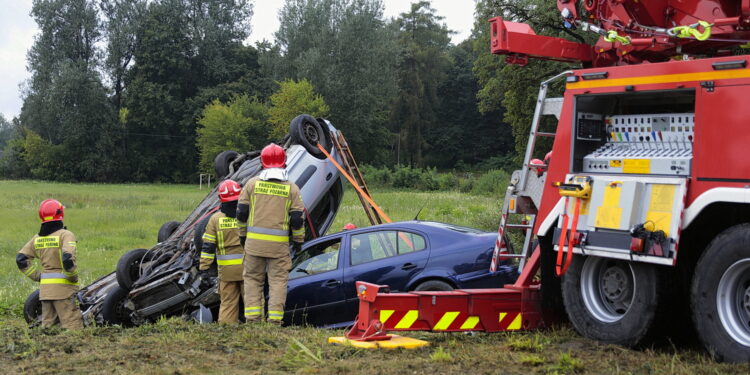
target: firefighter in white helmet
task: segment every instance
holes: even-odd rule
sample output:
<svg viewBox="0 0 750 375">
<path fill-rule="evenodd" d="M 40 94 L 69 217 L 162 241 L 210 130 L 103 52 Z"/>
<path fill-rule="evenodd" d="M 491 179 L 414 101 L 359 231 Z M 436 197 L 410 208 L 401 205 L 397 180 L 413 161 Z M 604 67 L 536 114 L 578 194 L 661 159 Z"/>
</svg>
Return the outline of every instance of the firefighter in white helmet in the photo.
<svg viewBox="0 0 750 375">
<path fill-rule="evenodd" d="M 221 202 L 220 209 L 210 217 L 202 237 L 203 241 L 199 268 L 202 280 L 209 280 L 209 268 L 215 260 L 218 266 L 219 282 L 220 306 L 218 323 L 237 323 L 240 316 L 240 309 L 243 284 L 242 267 L 244 252 L 240 242 L 238 224 L 236 217 L 238 197 L 242 187 L 234 180 L 225 180 L 219 185 L 218 194 Z"/>
<path fill-rule="evenodd" d="M 261 153 L 261 162 L 264 169 L 258 176 L 250 179 L 244 186 L 239 198 L 237 218 L 240 223 L 240 236 L 246 236 L 244 243 L 245 254 L 244 273 L 245 319 L 250 322 L 261 320 L 263 316 L 263 290 L 264 280 L 267 272 L 269 287 L 268 313 L 267 320 L 272 323 L 282 324 L 287 288 L 288 273 L 292 265 L 289 248 L 290 238 L 295 252 L 299 251 L 305 236 L 303 213 L 304 208 L 299 189 L 293 182 L 288 181 L 285 169 L 286 155 L 284 149 L 273 143 L 264 148 Z"/>
<path fill-rule="evenodd" d="M 40 282 L 40 299 L 42 306 L 42 327 L 50 327 L 58 324 L 67 329 L 79 329 L 83 327 L 81 311 L 77 306 L 74 297 L 79 288 L 76 260 L 76 239 L 73 233 L 67 230 L 63 225 L 64 207 L 58 200 L 48 199 L 41 203 L 39 210 L 39 216 L 42 222 L 39 232 L 17 253 L 16 263 L 20 271 L 34 281 Z M 41 271 L 33 260 L 38 258 L 41 265 Z"/>
</svg>

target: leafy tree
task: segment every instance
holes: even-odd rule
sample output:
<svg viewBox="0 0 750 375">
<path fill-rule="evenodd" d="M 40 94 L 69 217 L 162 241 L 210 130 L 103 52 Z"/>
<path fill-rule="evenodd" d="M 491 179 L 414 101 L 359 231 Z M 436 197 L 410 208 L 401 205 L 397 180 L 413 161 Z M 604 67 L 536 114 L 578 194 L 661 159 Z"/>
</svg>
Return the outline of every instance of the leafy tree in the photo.
<svg viewBox="0 0 750 375">
<path fill-rule="evenodd" d="M 258 79 L 257 51 L 253 48 L 241 45 L 249 32 L 249 18 L 252 14 L 251 3 L 246 0 L 161 0 L 150 3 L 136 38 L 135 62 L 127 82 L 127 145 L 128 159 L 139 161 L 132 164 L 131 176 L 138 180 L 186 181 L 196 173 L 199 156 L 195 148 L 197 123 L 205 106 L 215 99 L 226 100 L 240 93 L 258 94 L 260 85 L 254 84 Z M 165 159 L 173 162 L 165 165 Z"/>
<path fill-rule="evenodd" d="M 122 98 L 124 87 L 125 76 L 132 64 L 136 43 L 136 34 L 146 10 L 146 0 L 102 0 L 99 5 L 104 17 L 104 25 L 103 32 L 107 43 L 104 67 L 114 91 L 113 100 L 115 108 L 119 111 L 122 105 Z"/>
<path fill-rule="evenodd" d="M 63 180 L 76 179 L 102 181 L 114 178 L 117 170 L 117 154 L 113 147 L 117 136 L 112 127 L 115 122 L 115 115 L 107 99 L 106 90 L 102 84 L 97 69 L 99 62 L 95 45 L 100 39 L 100 27 L 94 2 L 86 0 L 37 0 L 33 2 L 32 15 L 41 29 L 28 55 L 28 65 L 32 75 L 28 84 L 21 113 L 19 119 L 22 126 L 36 134 L 48 143 L 50 147 L 34 149 L 38 153 L 46 153 L 46 155 L 32 155 L 27 152 L 25 157 L 60 160 L 61 164 L 47 163 L 31 163 L 33 175 Z"/>
<path fill-rule="evenodd" d="M 328 116 L 330 110 L 321 95 L 315 93 L 312 85 L 308 80 L 304 79 L 298 82 L 291 80 L 281 82 L 279 90 L 270 97 L 271 107 L 269 110 L 269 121 L 272 127 L 271 132 L 272 138 L 282 138 L 289 130 L 289 125 L 292 119 L 299 115 L 304 113 L 312 115 L 314 117 L 324 117 Z"/>
<path fill-rule="evenodd" d="M 46 140 L 31 130 L 27 130 L 25 136 L 23 146 L 22 156 L 26 164 L 30 169 L 30 173 L 31 177 L 45 180 L 51 180 L 68 179 L 67 170 L 64 162 L 66 151 L 62 145 L 56 145 Z"/>
<path fill-rule="evenodd" d="M 12 138 L 13 132 L 13 128 L 11 123 L 5 119 L 5 118 L 0 112 L 0 150 L 2 150 Z"/>
<path fill-rule="evenodd" d="M 390 104 L 396 92 L 396 76 L 397 50 L 395 30 L 387 25 L 383 17 L 383 4 L 381 0 L 287 0 L 280 12 L 280 27 L 276 37 L 283 59 L 275 63 L 278 69 L 283 72 L 285 78 L 299 79 L 308 78 L 330 107 L 330 116 L 333 123 L 344 132 L 360 162 L 383 163 L 388 159 L 392 136 L 387 128 Z"/>
<path fill-rule="evenodd" d="M 451 61 L 447 52 L 450 39 L 450 32 L 445 24 L 440 22 L 443 18 L 435 15 L 435 11 L 426 0 L 411 4 L 409 13 L 402 13 L 396 21 L 399 28 L 399 39 L 401 54 L 398 75 L 399 92 L 396 98 L 391 115 L 391 121 L 399 135 L 399 160 L 404 159 L 408 165 L 423 166 L 422 153 L 428 146 L 424 134 L 437 120 L 437 110 L 439 106 L 438 89 L 440 83 L 445 77 L 446 69 L 450 66 Z"/>
<path fill-rule="evenodd" d="M 267 106 L 255 98 L 245 94 L 237 96 L 224 105 L 218 99 L 206 106 L 199 121 L 200 126 L 197 130 L 198 134 L 196 143 L 200 153 L 200 168 L 204 171 L 211 171 L 216 154 L 226 150 L 234 150 L 240 152 L 244 152 L 258 149 L 268 142 L 268 110 Z"/>
</svg>

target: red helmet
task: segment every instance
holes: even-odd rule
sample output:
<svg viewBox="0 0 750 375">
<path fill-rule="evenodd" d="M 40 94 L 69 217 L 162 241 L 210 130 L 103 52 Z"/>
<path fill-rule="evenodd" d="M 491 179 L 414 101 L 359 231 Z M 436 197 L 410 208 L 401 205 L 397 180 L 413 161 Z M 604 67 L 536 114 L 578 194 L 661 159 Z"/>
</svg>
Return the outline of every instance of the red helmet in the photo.
<svg viewBox="0 0 750 375">
<path fill-rule="evenodd" d="M 286 154 L 283 148 L 274 143 L 272 143 L 263 148 L 261 152 L 261 161 L 264 168 L 284 168 L 286 160 Z"/>
<path fill-rule="evenodd" d="M 221 202 L 229 202 L 238 200 L 240 193 L 242 189 L 238 183 L 231 179 L 227 179 L 220 183 L 218 190 L 219 197 Z"/>
<path fill-rule="evenodd" d="M 529 168 L 536 171 L 537 176 L 541 176 L 546 170 L 547 166 L 545 162 L 539 159 L 532 159 L 529 164 Z"/>
<path fill-rule="evenodd" d="M 357 226 L 355 224 L 351 223 L 347 223 L 343 228 L 344 230 L 348 230 L 357 229 Z"/>
<path fill-rule="evenodd" d="M 52 199 L 47 199 L 40 204 L 39 211 L 39 216 L 43 223 L 52 221 L 56 221 L 63 220 L 64 216 L 64 207 L 59 201 Z"/>
</svg>

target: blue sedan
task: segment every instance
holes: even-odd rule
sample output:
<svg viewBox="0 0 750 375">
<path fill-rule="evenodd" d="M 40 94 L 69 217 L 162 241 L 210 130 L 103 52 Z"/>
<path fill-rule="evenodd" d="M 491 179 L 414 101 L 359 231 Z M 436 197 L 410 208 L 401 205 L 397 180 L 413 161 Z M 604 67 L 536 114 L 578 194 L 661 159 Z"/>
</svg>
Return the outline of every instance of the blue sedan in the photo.
<svg viewBox="0 0 750 375">
<path fill-rule="evenodd" d="M 345 326 L 352 323 L 358 311 L 358 301 L 355 290 L 355 280 L 390 285 L 391 291 L 432 290 L 443 290 L 500 287 L 505 284 L 514 282 L 518 274 L 517 268 L 506 262 L 499 265 L 498 272 L 491 274 L 489 268 L 497 234 L 484 232 L 474 229 L 436 222 L 409 221 L 374 226 L 342 232 L 322 237 L 306 243 L 300 253 L 295 254 L 289 280 L 285 316 L 285 322 L 289 324 L 308 324 L 333 328 Z"/>
</svg>

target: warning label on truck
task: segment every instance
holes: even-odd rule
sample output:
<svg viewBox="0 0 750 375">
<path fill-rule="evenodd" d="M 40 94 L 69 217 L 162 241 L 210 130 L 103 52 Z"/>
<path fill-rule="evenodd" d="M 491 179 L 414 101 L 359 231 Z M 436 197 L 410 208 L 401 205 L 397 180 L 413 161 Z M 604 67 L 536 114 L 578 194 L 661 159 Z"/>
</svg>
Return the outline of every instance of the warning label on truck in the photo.
<svg viewBox="0 0 750 375">
<path fill-rule="evenodd" d="M 650 159 L 623 159 L 623 173 L 640 174 L 646 174 L 650 173 Z"/>
</svg>

